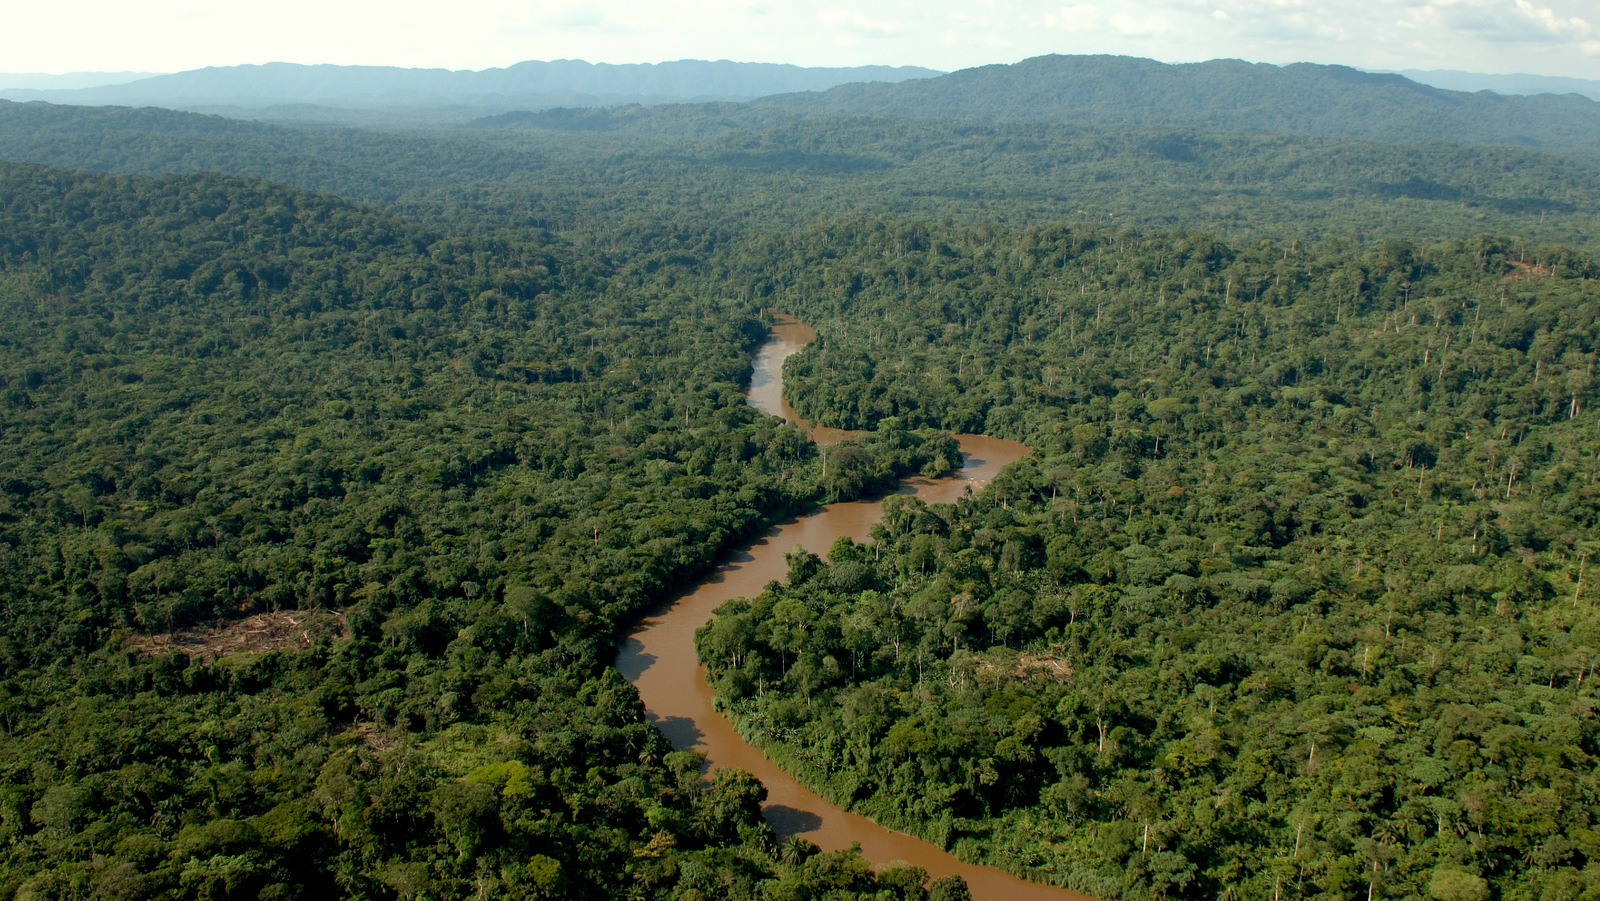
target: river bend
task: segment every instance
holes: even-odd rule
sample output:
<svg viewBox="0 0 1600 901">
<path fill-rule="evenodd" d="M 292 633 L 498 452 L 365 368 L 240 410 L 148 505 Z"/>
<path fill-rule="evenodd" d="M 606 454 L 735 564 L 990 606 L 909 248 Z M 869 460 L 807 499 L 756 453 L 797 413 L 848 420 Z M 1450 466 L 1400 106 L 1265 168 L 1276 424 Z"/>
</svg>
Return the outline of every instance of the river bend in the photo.
<svg viewBox="0 0 1600 901">
<path fill-rule="evenodd" d="M 875 863 L 903 861 L 925 868 L 934 879 L 951 873 L 964 876 L 978 901 L 1093 901 L 1080 894 L 1020 879 L 997 869 L 964 863 L 935 845 L 879 825 L 865 817 L 844 810 L 808 790 L 740 737 L 726 718 L 712 708 L 713 695 L 695 651 L 694 634 L 727 599 L 758 595 L 768 582 L 787 577 L 786 553 L 798 545 L 822 555 L 841 534 L 863 543 L 882 516 L 882 499 L 830 504 L 777 525 L 688 590 L 642 620 L 619 649 L 615 667 L 638 689 L 649 716 L 677 749 L 693 749 L 706 755 L 710 767 L 737 767 L 753 773 L 769 790 L 762 814 L 780 838 L 799 834 L 828 851 L 859 844 L 865 857 Z M 747 400 L 754 406 L 807 428 L 815 441 L 834 444 L 851 433 L 826 428 L 809 428 L 782 399 L 782 363 L 815 336 L 814 330 L 790 317 L 778 315 L 771 336 L 757 354 Z M 952 477 L 935 480 L 917 478 L 903 482 L 899 493 L 913 494 L 930 503 L 947 503 L 986 484 L 1003 467 L 1029 451 L 1020 443 L 973 435 L 958 435 L 963 457 L 961 469 Z"/>
</svg>

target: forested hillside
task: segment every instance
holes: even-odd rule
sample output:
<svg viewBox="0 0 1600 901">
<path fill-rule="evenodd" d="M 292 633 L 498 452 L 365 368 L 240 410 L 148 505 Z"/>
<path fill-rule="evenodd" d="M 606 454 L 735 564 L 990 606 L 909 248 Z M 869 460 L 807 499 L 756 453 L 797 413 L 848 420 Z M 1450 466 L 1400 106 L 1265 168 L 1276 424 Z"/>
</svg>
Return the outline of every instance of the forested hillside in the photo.
<svg viewBox="0 0 1600 901">
<path fill-rule="evenodd" d="M 820 216 L 889 215 L 1021 226 L 1065 221 L 1142 229 L 1201 229 L 1238 241 L 1283 237 L 1379 239 L 1390 234 L 1440 238 L 1491 232 L 1600 251 L 1600 176 L 1591 164 L 1523 149 L 1427 143 L 1408 146 L 1313 137 L 1023 123 L 987 124 L 874 116 L 768 121 L 745 107 L 726 105 L 562 112 L 496 120 L 474 129 L 381 134 L 351 129 L 297 129 L 161 110 L 89 109 L 0 102 L 0 158 L 122 173 L 222 171 L 268 178 L 391 208 L 408 218 L 481 233 L 549 229 L 604 248 L 618 232 L 655 243 L 674 234 L 714 234 L 722 245 L 745 236 L 797 228 Z"/>
<path fill-rule="evenodd" d="M 1445 90 L 1395 74 L 1368 73 L 1342 66 L 1303 64 L 1280 66 L 1224 60 L 1178 65 L 1124 56 L 1052 55 L 944 74 L 914 67 L 817 68 L 692 60 L 636 65 L 595 65 L 576 60 L 532 61 L 478 71 L 357 66 L 275 64 L 207 68 L 76 90 L 5 90 L 6 99 L 80 105 L 153 106 L 221 111 L 276 120 L 423 127 L 507 111 L 759 99 L 736 113 L 742 119 L 767 121 L 864 115 L 951 121 L 1038 121 L 1121 130 L 1200 130 L 1244 134 L 1288 134 L 1397 143 L 1443 142 L 1531 147 L 1593 156 L 1600 143 L 1600 103 L 1565 91 L 1531 96 Z"/>
<path fill-rule="evenodd" d="M 718 698 L 744 734 L 825 796 L 967 857 L 1106 898 L 1577 899 L 1600 894 L 1595 665 L 1600 659 L 1600 385 L 1600 197 L 1594 104 L 1575 98 L 1469 97 L 1333 67 L 1046 58 L 931 80 L 752 103 L 553 110 L 386 131 L 278 127 L 178 112 L 0 103 L 0 495 L 0 898 L 564 898 L 957 901 L 961 885 L 776 837 L 760 818 L 761 785 L 672 749 L 610 662 L 630 623 L 778 518 L 949 464 L 956 430 L 1027 441 L 1035 453 L 954 506 L 893 497 L 871 543 L 791 556 L 789 578 L 726 608 L 698 637 Z M 820 335 L 785 371 L 790 400 L 806 418 L 871 431 L 827 465 L 801 431 L 749 409 L 741 393 L 774 309 L 800 317 Z"/>
<path fill-rule="evenodd" d="M 516 168 L 536 168 L 536 160 L 528 156 L 493 151 L 469 136 L 455 141 L 421 134 L 382 134 L 352 129 L 302 129 L 157 108 L 92 108 L 0 101 L 0 156 L 7 160 L 94 171 L 149 175 L 213 172 L 266 178 L 311 190 L 331 191 L 350 201 L 390 205 L 412 190 L 436 186 L 443 177 L 495 179 L 508 177 Z"/>
<path fill-rule="evenodd" d="M 1006 65 L 985 66 L 899 84 L 846 84 L 817 96 L 773 97 L 758 102 L 760 106 L 813 115 L 874 113 L 944 119 L 1071 121 L 1121 127 L 1191 128 L 1232 132 L 1311 135 L 1406 143 L 1433 141 L 1542 147 L 1592 155 L 1600 138 L 1600 103 L 1575 95 L 1511 96 L 1441 90 L 1394 74 L 1368 73 L 1346 67 L 1301 63 L 1285 66 L 1218 60 L 1176 65 L 1129 57 L 1049 55 Z"/>
<path fill-rule="evenodd" d="M 507 244 L 426 233 L 387 215 L 271 184 L 218 176 L 113 178 L 10 165 L 0 168 L 0 473 L 0 894 L 9 897 L 655 897 L 710 884 L 799 898 L 812 883 L 921 899 L 917 874 L 877 877 L 848 853 L 782 862 L 759 816 L 760 785 L 732 770 L 703 787 L 697 757 L 672 752 L 608 661 L 619 630 L 667 587 L 701 569 L 724 545 L 791 509 L 924 466 L 947 442 L 909 433 L 864 442 L 853 471 L 821 473 L 802 434 L 746 407 L 740 395 L 750 350 L 765 332 L 753 303 L 725 293 L 684 293 L 682 262 L 644 255 L 621 266 L 581 259 L 561 244 Z M 247 615 L 287 615 L 304 641 L 223 655 L 147 654 L 151 637 L 197 625 L 241 632 Z"/>
<path fill-rule="evenodd" d="M 1434 244 L 1230 246 L 1202 236 L 1050 229 L 1007 231 L 864 222 L 773 241 L 764 255 L 771 301 L 817 323 L 821 337 L 787 366 L 792 400 L 802 414 L 836 426 L 867 427 L 884 419 L 1025 439 L 1037 449 L 980 495 L 941 509 L 896 499 L 870 547 L 836 544 L 826 563 L 796 555 L 787 583 L 727 607 L 699 636 L 717 688 L 745 733 L 830 798 L 971 856 L 1106 897 L 1423 897 L 1574 897 L 1591 890 L 1596 854 L 1594 666 L 1600 659 L 1600 593 L 1594 584 L 1600 493 L 1594 364 L 1600 341 L 1600 266 L 1564 251 L 1479 240 Z"/>
</svg>

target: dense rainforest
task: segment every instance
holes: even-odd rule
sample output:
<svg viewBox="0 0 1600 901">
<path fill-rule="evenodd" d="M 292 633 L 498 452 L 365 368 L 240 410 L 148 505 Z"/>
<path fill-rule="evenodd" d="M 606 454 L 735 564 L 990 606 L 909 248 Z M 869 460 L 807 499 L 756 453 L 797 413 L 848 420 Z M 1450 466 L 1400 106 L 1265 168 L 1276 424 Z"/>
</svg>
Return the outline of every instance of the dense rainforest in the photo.
<svg viewBox="0 0 1600 901">
<path fill-rule="evenodd" d="M 554 230 L 601 253 L 689 237 L 691 251 L 707 232 L 725 241 L 798 228 L 814 220 L 868 215 L 1015 226 L 1066 220 L 1113 228 L 1203 230 L 1228 240 L 1417 237 L 1439 240 L 1491 232 L 1600 252 L 1600 178 L 1591 159 L 1522 148 L 1431 142 L 1403 145 L 1338 137 L 1227 132 L 1178 126 L 1114 128 L 1074 122 L 933 120 L 883 114 L 764 119 L 727 105 L 553 111 L 496 117 L 471 128 L 384 133 L 345 129 L 298 129 L 162 110 L 88 109 L 0 101 L 0 158 L 129 174 L 218 171 L 269 178 L 371 204 L 457 232 L 494 233 Z"/>
<path fill-rule="evenodd" d="M 732 888 L 800 898 L 817 885 L 900 898 L 926 897 L 918 872 L 873 874 L 857 856 L 791 853 L 785 863 L 759 817 L 760 784 L 731 770 L 703 786 L 697 758 L 674 751 L 644 719 L 636 694 L 607 664 L 618 630 L 677 581 L 704 567 L 726 544 L 803 504 L 881 487 L 954 451 L 932 432 L 871 436 L 824 475 L 801 432 L 747 408 L 739 394 L 751 350 L 766 330 L 753 303 L 724 295 L 690 295 L 677 286 L 680 266 L 654 258 L 600 270 L 557 243 L 508 245 L 436 235 L 329 197 L 224 176 L 112 177 L 12 165 L 0 167 L 0 388 L 4 393 L 0 505 L 0 893 L 7 897 L 636 897 Z M 321 625 L 288 647 L 223 655 L 149 654 L 137 637 L 276 613 Z"/>
<path fill-rule="evenodd" d="M 860 223 L 774 240 L 761 258 L 773 302 L 817 323 L 820 336 L 786 367 L 798 412 L 835 426 L 925 425 L 1025 439 L 1037 450 L 979 495 L 943 508 L 895 498 L 869 547 L 839 542 L 824 561 L 797 552 L 785 583 L 724 607 L 698 638 L 719 694 L 746 735 L 835 801 L 983 860 L 1105 897 L 1575 897 L 1596 891 L 1600 802 L 1593 772 L 1600 745 L 1592 671 L 1600 658 L 1600 592 L 1594 587 L 1600 498 L 1594 371 L 1600 328 L 1600 265 L 1564 251 L 1482 240 L 1435 244 L 1229 246 L 1199 235 L 1148 236 L 1058 228 L 1006 231 Z"/>
<path fill-rule="evenodd" d="M 174 112 L 0 103 L 0 279 L 0 898 L 506 898 L 961 899 L 960 883 L 775 836 L 760 818 L 761 785 L 671 748 L 610 662 L 616 641 L 643 612 L 774 521 L 820 502 L 885 491 L 902 475 L 949 465 L 954 430 L 1025 440 L 1035 453 L 954 506 L 893 497 L 871 543 L 791 556 L 789 578 L 726 608 L 698 637 L 720 703 L 746 736 L 830 799 L 978 860 L 1107 898 L 1582 898 L 1600 893 L 1594 666 L 1600 655 L 1594 359 L 1600 344 L 1595 175 L 1576 120 L 1516 139 L 1520 119 L 1464 120 L 1455 96 L 1427 92 L 1352 131 L 1273 126 L 1274 93 L 1256 93 L 1260 115 L 1181 120 L 1137 111 L 1137 91 L 1096 99 L 1102 121 L 1071 121 L 1012 92 L 985 115 L 969 107 L 1005 74 L 983 70 L 873 106 L 854 88 L 767 103 L 523 112 L 455 128 L 301 129 Z M 828 467 L 801 431 L 749 409 L 741 394 L 772 309 L 800 316 L 820 334 L 785 370 L 790 401 L 809 419 L 869 431 Z M 1398 127 L 1427 108 L 1461 129 Z M 1403 84 L 1350 81 L 1394 101 Z"/>
</svg>

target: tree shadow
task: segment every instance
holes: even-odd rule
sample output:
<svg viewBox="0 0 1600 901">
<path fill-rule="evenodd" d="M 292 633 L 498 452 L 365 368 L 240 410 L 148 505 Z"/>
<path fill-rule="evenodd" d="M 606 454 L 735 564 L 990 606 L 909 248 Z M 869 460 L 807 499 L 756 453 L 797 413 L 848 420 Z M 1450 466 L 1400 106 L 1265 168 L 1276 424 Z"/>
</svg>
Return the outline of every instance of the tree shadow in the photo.
<svg viewBox="0 0 1600 901">
<path fill-rule="evenodd" d="M 669 740 L 676 750 L 691 749 L 698 744 L 705 735 L 692 718 L 679 716 L 659 717 L 653 715 L 649 718 Z"/>
<path fill-rule="evenodd" d="M 613 664 L 622 676 L 631 683 L 637 683 L 643 674 L 657 661 L 658 657 L 643 650 L 643 643 L 636 638 L 629 637 L 623 640 L 619 646 Z"/>
<path fill-rule="evenodd" d="M 780 840 L 796 835 L 813 833 L 822 827 L 822 818 L 814 813 L 784 805 L 774 804 L 765 806 L 762 810 L 764 819 Z"/>
</svg>

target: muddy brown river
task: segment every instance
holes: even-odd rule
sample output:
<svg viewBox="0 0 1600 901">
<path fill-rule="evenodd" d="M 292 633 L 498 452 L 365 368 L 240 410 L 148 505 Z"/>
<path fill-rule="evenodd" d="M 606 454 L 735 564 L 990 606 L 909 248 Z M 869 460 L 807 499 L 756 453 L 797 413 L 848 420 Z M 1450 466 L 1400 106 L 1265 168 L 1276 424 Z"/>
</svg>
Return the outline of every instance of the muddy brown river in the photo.
<svg viewBox="0 0 1600 901">
<path fill-rule="evenodd" d="M 1093 901 L 1080 894 L 1019 879 L 1000 870 L 963 863 L 933 844 L 883 827 L 865 817 L 841 809 L 803 787 L 737 734 L 728 720 L 712 708 L 712 693 L 695 654 L 694 633 L 725 600 L 759 594 L 768 581 L 785 579 L 788 570 L 785 554 L 797 545 L 822 555 L 841 534 L 865 542 L 872 525 L 882 520 L 881 500 L 831 504 L 780 524 L 727 561 L 704 580 L 642 621 L 620 648 L 615 666 L 637 687 L 649 715 L 677 749 L 692 749 L 706 754 L 710 768 L 737 767 L 753 773 L 769 790 L 763 816 L 781 838 L 799 834 L 828 851 L 859 844 L 866 859 L 878 864 L 901 860 L 925 868 L 933 878 L 956 873 L 965 877 L 977 901 Z M 913 479 L 902 484 L 901 493 L 914 494 L 930 503 L 951 503 L 969 489 L 977 491 L 1004 466 L 1028 452 L 1026 445 L 982 436 L 959 435 L 964 464 L 955 476 L 939 480 Z M 757 408 L 807 427 L 782 398 L 782 362 L 816 336 L 813 330 L 788 316 L 778 316 L 770 338 L 757 354 L 747 400 Z M 819 443 L 836 443 L 850 433 L 835 429 L 807 429 Z"/>
</svg>

